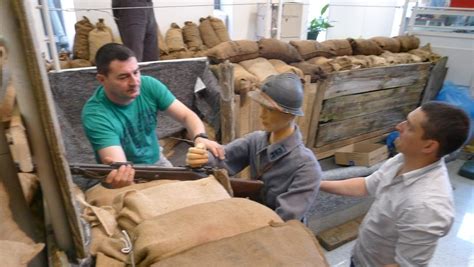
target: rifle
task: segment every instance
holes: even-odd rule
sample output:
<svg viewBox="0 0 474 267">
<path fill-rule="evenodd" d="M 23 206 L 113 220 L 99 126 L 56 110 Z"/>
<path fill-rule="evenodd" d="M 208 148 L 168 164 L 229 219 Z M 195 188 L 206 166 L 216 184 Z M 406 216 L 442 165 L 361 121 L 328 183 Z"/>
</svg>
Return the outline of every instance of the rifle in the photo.
<svg viewBox="0 0 474 267">
<path fill-rule="evenodd" d="M 230 194 L 236 197 L 249 197 L 253 199 L 257 199 L 263 186 L 263 182 L 259 180 L 250 180 L 238 178 L 229 178 L 225 170 L 209 167 L 207 166 L 199 168 L 179 167 L 160 167 L 153 165 L 134 165 L 130 162 L 115 162 L 110 165 L 100 164 L 88 164 L 76 163 L 70 164 L 71 173 L 75 175 L 80 175 L 86 178 L 104 180 L 112 170 L 117 169 L 122 165 L 132 165 L 135 170 L 135 181 L 139 182 L 165 179 L 170 180 L 196 180 L 208 177 L 210 175 L 214 175 L 219 182 L 228 190 Z"/>
</svg>

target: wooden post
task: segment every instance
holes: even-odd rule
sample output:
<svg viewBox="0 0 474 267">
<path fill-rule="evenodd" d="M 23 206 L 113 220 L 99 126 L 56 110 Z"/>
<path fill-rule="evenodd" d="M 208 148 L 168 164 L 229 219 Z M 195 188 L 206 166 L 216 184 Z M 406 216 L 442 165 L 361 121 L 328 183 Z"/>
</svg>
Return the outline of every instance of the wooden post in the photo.
<svg viewBox="0 0 474 267">
<path fill-rule="evenodd" d="M 425 88 L 423 92 L 423 96 L 421 102 L 423 104 L 429 101 L 434 99 L 441 89 L 447 72 L 446 64 L 447 64 L 448 57 L 442 57 L 433 67 L 429 76 L 428 81 Z"/>
<path fill-rule="evenodd" d="M 302 134 L 304 144 L 308 144 L 308 137 L 312 115 L 313 107 L 316 95 L 316 83 L 311 83 L 311 77 L 308 75 L 305 76 L 304 93 L 303 105 L 302 108 L 304 113 L 304 117 L 297 117 L 296 122 L 298 125 Z"/>
<path fill-rule="evenodd" d="M 221 86 L 220 113 L 221 131 L 221 143 L 226 144 L 235 139 L 235 128 L 236 122 L 234 114 L 235 105 L 234 100 L 234 86 L 233 79 L 234 81 L 233 66 L 228 60 L 223 63 L 219 64 L 219 68 L 217 74 L 220 86 Z"/>
</svg>

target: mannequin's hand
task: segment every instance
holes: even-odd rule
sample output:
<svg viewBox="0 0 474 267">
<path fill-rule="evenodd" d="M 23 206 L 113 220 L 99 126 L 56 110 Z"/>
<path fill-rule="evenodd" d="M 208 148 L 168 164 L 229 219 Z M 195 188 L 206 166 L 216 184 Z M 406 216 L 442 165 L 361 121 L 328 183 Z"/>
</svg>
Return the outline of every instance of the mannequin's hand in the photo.
<svg viewBox="0 0 474 267">
<path fill-rule="evenodd" d="M 207 152 L 205 144 L 201 143 L 196 143 L 195 147 L 190 147 L 186 156 L 186 164 L 194 168 L 200 167 L 204 165 L 208 162 L 208 152 Z"/>
</svg>

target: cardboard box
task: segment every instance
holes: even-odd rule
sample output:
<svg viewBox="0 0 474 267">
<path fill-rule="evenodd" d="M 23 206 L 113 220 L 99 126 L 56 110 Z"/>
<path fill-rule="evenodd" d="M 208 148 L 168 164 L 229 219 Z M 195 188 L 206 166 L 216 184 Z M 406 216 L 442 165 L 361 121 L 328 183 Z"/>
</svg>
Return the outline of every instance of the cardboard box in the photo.
<svg viewBox="0 0 474 267">
<path fill-rule="evenodd" d="M 342 165 L 357 166 L 371 166 L 375 164 L 388 158 L 389 153 L 386 145 L 382 144 L 364 143 L 359 143 L 343 147 L 335 152 L 335 158 L 336 164 Z"/>
</svg>

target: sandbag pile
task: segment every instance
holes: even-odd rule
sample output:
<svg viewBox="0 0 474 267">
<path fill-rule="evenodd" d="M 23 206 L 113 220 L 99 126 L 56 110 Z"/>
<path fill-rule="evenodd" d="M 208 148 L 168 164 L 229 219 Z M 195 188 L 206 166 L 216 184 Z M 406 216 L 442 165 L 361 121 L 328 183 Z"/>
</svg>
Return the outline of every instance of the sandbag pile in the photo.
<svg viewBox="0 0 474 267">
<path fill-rule="evenodd" d="M 138 184 L 118 189 L 108 189 L 98 185 L 86 192 L 85 197 L 80 194 L 75 196 L 84 207 L 83 218 L 91 225 L 91 234 L 90 253 L 97 257 L 95 266 L 124 266 L 133 262 L 138 266 L 172 266 L 181 265 L 187 262 L 205 262 L 213 266 L 237 266 L 244 262 L 264 256 L 259 262 L 286 265 L 305 265 L 317 263 L 328 266 L 313 234 L 299 222 L 293 221 L 286 223 L 272 210 L 256 202 L 240 198 L 232 198 L 213 175 L 199 180 L 189 181 L 155 181 L 144 184 Z M 265 250 L 256 250 L 241 248 L 234 252 L 235 256 L 218 257 L 224 250 L 216 254 L 210 252 L 217 246 L 232 247 L 244 245 L 248 247 L 257 243 L 265 246 Z M 289 251 L 288 246 L 295 247 L 296 251 Z M 128 253 L 127 249 L 132 247 L 134 252 Z M 297 252 L 298 258 L 290 257 Z"/>
</svg>

